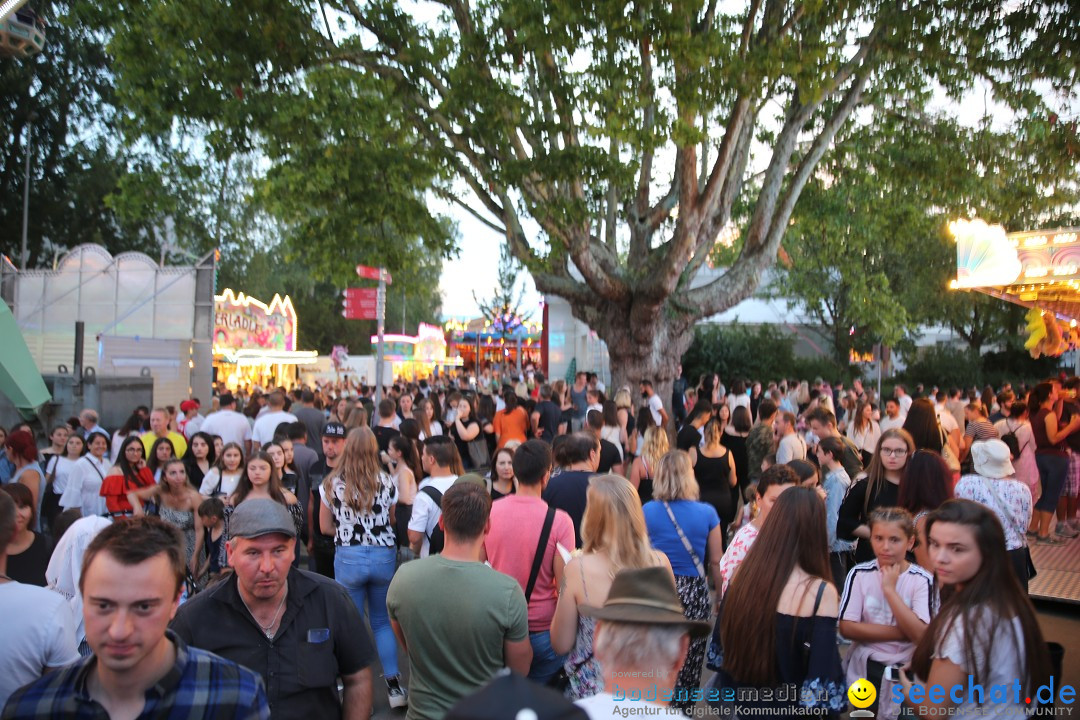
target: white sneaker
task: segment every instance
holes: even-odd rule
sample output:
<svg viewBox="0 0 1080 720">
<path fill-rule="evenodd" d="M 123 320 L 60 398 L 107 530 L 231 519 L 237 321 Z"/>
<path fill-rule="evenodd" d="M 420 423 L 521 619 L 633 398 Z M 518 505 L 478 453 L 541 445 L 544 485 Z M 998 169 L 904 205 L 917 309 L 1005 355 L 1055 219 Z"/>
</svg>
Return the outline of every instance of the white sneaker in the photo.
<svg viewBox="0 0 1080 720">
<path fill-rule="evenodd" d="M 389 706 L 394 709 L 407 706 L 408 703 L 406 690 L 400 684 L 398 676 L 394 676 L 385 678 L 388 691 Z"/>
<path fill-rule="evenodd" d="M 1071 539 L 1080 536 L 1080 532 L 1075 529 L 1067 522 L 1058 522 L 1055 530 L 1056 534 L 1062 537 Z"/>
</svg>

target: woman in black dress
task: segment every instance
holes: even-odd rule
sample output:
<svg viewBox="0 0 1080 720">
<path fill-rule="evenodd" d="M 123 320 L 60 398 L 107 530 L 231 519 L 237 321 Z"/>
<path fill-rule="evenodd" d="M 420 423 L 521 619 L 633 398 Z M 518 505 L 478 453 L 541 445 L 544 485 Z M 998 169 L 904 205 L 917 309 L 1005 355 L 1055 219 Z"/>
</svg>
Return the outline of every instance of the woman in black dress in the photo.
<svg viewBox="0 0 1080 720">
<path fill-rule="evenodd" d="M 691 447 L 689 453 L 700 490 L 700 500 L 710 504 L 716 509 L 721 521 L 722 532 L 726 538 L 727 528 L 734 518 L 735 508 L 731 490 L 737 484 L 735 463 L 733 453 L 722 444 L 722 431 L 718 420 L 713 419 L 706 424 L 704 430 L 705 445 L 701 448 Z"/>
</svg>

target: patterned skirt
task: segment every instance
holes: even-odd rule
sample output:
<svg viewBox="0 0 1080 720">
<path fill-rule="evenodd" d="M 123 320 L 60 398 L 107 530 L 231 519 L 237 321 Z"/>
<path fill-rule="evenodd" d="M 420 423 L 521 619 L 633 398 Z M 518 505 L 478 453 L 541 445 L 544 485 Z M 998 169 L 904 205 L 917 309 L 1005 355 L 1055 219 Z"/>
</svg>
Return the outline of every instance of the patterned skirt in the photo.
<svg viewBox="0 0 1080 720">
<path fill-rule="evenodd" d="M 670 706 L 688 715 L 696 703 L 690 699 L 695 691 L 700 687 L 700 681 L 708 636 L 691 639 L 688 650 L 686 660 L 678 676 L 673 700 Z M 711 608 L 707 579 L 696 576 L 675 576 L 676 586 L 683 605 L 685 618 L 693 620 L 710 620 Z"/>
</svg>

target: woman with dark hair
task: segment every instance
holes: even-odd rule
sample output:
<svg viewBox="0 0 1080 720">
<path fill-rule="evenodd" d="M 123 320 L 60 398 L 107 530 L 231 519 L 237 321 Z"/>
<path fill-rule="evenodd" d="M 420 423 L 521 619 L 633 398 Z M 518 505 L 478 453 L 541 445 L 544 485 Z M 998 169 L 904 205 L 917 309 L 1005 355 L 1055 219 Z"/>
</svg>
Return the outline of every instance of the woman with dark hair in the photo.
<svg viewBox="0 0 1080 720">
<path fill-rule="evenodd" d="M 612 400 L 606 400 L 602 403 L 603 407 L 603 427 L 601 430 L 601 438 L 611 443 L 618 449 L 620 457 L 620 462 L 624 462 L 626 458 L 625 445 L 626 447 L 626 439 L 625 431 L 620 424 L 616 403 Z"/>
<path fill-rule="evenodd" d="M 168 460 L 175 459 L 174 447 L 170 438 L 166 437 L 157 439 L 152 446 L 147 465 L 152 474 L 155 483 L 160 483 L 162 478 L 162 469 L 164 465 Z"/>
<path fill-rule="evenodd" d="M 183 460 L 188 480 L 195 489 L 200 488 L 205 477 L 216 461 L 216 452 L 213 437 L 202 431 L 194 433 L 191 438 Z"/>
<path fill-rule="evenodd" d="M 480 394 L 476 400 L 476 411 L 475 416 L 480 425 L 484 437 L 487 443 L 489 457 L 493 456 L 497 443 L 497 439 L 493 423 L 493 420 L 496 414 L 496 405 L 492 396 L 488 394 Z"/>
<path fill-rule="evenodd" d="M 156 507 L 154 514 L 178 528 L 184 534 L 187 565 L 193 575 L 197 572 L 204 536 L 201 519 L 198 512 L 203 497 L 190 485 L 184 462 L 176 457 L 165 461 L 162 466 L 162 481 L 158 484 L 128 493 L 128 499 L 137 517 L 145 513 L 144 502 L 153 501 Z"/>
<path fill-rule="evenodd" d="M 519 444 L 526 442 L 529 436 L 530 420 L 528 415 L 524 408 L 520 407 L 518 397 L 513 390 L 507 389 L 503 394 L 504 409 L 495 413 L 493 420 L 493 427 L 496 438 L 497 445 L 496 449 L 501 449 L 509 442 L 515 441 Z"/>
<path fill-rule="evenodd" d="M 732 489 L 738 487 L 736 469 L 733 453 L 723 445 L 720 423 L 714 419 L 710 419 L 704 427 L 704 447 L 693 447 L 688 451 L 694 474 L 700 489 L 700 499 L 714 507 L 720 519 L 722 537 L 726 538 L 727 530 L 736 515 L 736 501 Z"/>
<path fill-rule="evenodd" d="M 114 460 L 114 465 L 101 483 L 100 494 L 105 500 L 106 508 L 112 517 L 132 516 L 134 510 L 127 496 L 129 492 L 136 491 L 155 484 L 153 473 L 146 463 L 144 457 L 144 447 L 140 437 L 131 435 L 122 442 L 120 456 Z M 171 450 L 171 444 L 167 438 L 158 440 L 169 445 Z"/>
<path fill-rule="evenodd" d="M 737 483 L 739 488 L 745 488 L 749 482 L 749 472 L 746 442 L 752 426 L 749 409 L 742 405 L 737 405 L 732 412 L 730 424 L 723 428 L 722 438 L 721 442 L 732 454 L 736 472 Z"/>
<path fill-rule="evenodd" d="M 16 508 L 14 533 L 6 547 L 7 566 L 4 572 L 12 581 L 45 587 L 46 583 L 45 572 L 49 562 L 52 548 L 43 533 L 33 531 L 37 520 L 32 496 L 28 488 L 20 483 L 8 483 L 0 487 L 12 497 Z"/>
<path fill-rule="evenodd" d="M 32 496 L 35 513 L 33 531 L 40 532 L 40 515 L 45 493 L 46 481 L 45 474 L 37 462 L 38 454 L 36 443 L 32 434 L 24 430 L 15 430 L 8 435 L 5 444 L 7 458 L 14 467 L 14 471 L 7 483 L 20 483 L 27 487 Z"/>
<path fill-rule="evenodd" d="M 992 714 L 999 717 L 1026 718 L 1039 700 L 1034 690 L 1051 682 L 1051 662 L 1035 611 L 1010 567 L 1003 528 L 994 513 L 984 505 L 967 500 L 950 500 L 928 516 L 926 526 L 930 555 L 941 590 L 941 607 L 916 647 L 909 671 L 902 671 L 899 678 L 909 705 L 914 705 L 917 716 L 927 713 L 966 715 Z M 995 695 L 966 692 L 970 686 L 1011 688 L 1019 682 L 1019 691 Z M 912 698 L 911 687 L 916 680 L 925 688 L 945 687 L 943 696 L 933 697 L 935 693 L 919 693 Z M 956 694 L 949 691 L 958 685 L 966 691 Z M 1035 698 L 1035 703 L 1025 702 L 1026 698 Z"/>
<path fill-rule="evenodd" d="M 895 428 L 883 432 L 865 477 L 854 484 L 840 508 L 837 523 L 837 536 L 844 540 L 857 540 L 855 559 L 857 563 L 866 562 L 874 559 L 867 522 L 870 512 L 880 507 L 895 507 L 898 503 L 899 485 L 908 460 L 915 450 L 915 444 L 910 434 L 902 429 Z"/>
<path fill-rule="evenodd" d="M 482 437 L 481 422 L 477 421 L 475 408 L 471 397 L 466 395 L 461 397 L 458 403 L 454 419 L 449 428 L 449 436 L 454 442 L 466 468 L 471 469 L 479 469 L 485 464 L 475 462 L 470 453 L 469 444 Z M 477 459 L 484 459 L 484 453 L 477 453 Z M 490 453 L 485 456 L 490 464 Z M 480 449 L 486 449 L 482 445 Z"/>
<path fill-rule="evenodd" d="M 86 443 L 80 435 L 67 433 L 67 426 L 57 426 L 66 438 L 62 453 L 52 455 L 46 462 L 43 468 L 45 472 L 47 489 L 42 506 L 42 512 L 45 524 L 51 533 L 55 520 L 61 511 L 61 500 L 67 487 L 69 475 L 76 463 L 86 453 Z M 59 538 L 53 535 L 54 540 Z"/>
<path fill-rule="evenodd" d="M 902 428 L 909 433 L 915 444 L 916 449 L 932 451 L 943 456 L 949 464 L 951 472 L 959 472 L 959 429 L 950 434 L 945 432 L 938 420 L 934 405 L 928 398 L 917 398 L 912 403 Z"/>
<path fill-rule="evenodd" d="M 398 499 L 395 522 L 395 533 L 399 551 L 409 551 L 409 546 L 407 529 L 419 482 L 424 476 L 417 444 L 403 434 L 390 438 L 387 454 L 391 461 L 392 479 L 397 489 Z"/>
<path fill-rule="evenodd" d="M 206 497 L 218 497 L 225 498 L 233 493 L 243 473 L 244 459 L 244 454 L 239 444 L 235 443 L 225 444 L 214 465 L 205 475 L 199 489 L 200 494 Z"/>
<path fill-rule="evenodd" d="M 897 506 L 912 513 L 915 530 L 915 544 L 913 550 L 914 563 L 924 568 L 930 568 L 925 531 L 926 516 L 952 497 L 952 474 L 942 457 L 935 453 L 925 450 L 916 450 L 908 460 L 899 483 Z"/>
<path fill-rule="evenodd" d="M 1028 408 L 1039 408 L 1030 422 L 1036 446 L 1035 457 L 1041 483 L 1041 494 L 1035 506 L 1031 525 L 1027 534 L 1036 536 L 1038 544 L 1061 545 L 1064 541 L 1051 534 L 1055 512 L 1063 487 L 1068 466 L 1068 454 L 1065 439 L 1080 427 L 1080 413 L 1074 413 L 1067 424 L 1061 426 L 1058 384 L 1045 382 L 1037 385 L 1030 394 Z"/>
<path fill-rule="evenodd" d="M 149 429 L 145 425 L 146 421 L 143 416 L 136 412 L 130 415 L 125 422 L 122 427 L 113 434 L 110 446 L 111 456 L 113 459 L 120 457 L 121 447 L 126 438 L 133 435 L 138 436 Z"/>
<path fill-rule="evenodd" d="M 497 450 L 493 458 L 488 490 L 493 501 L 517 493 L 517 483 L 514 475 L 513 464 L 513 456 L 517 445 L 510 447 L 504 447 Z"/>
<path fill-rule="evenodd" d="M 876 408 L 872 403 L 865 399 L 857 403 L 847 424 L 846 435 L 857 446 L 861 453 L 863 465 L 867 466 L 871 459 L 881 433 L 878 423 L 873 418 L 873 414 Z"/>
<path fill-rule="evenodd" d="M 305 511 L 294 494 L 282 487 L 280 475 L 275 468 L 272 458 L 266 452 L 256 451 L 248 460 L 234 490 L 224 501 L 224 528 L 219 556 L 220 567 L 228 567 L 226 548 L 230 535 L 230 520 L 235 508 L 247 499 L 256 498 L 270 499 L 286 507 L 293 519 L 298 539 L 305 522 Z"/>
<path fill-rule="evenodd" d="M 826 537 L 825 507 L 813 489 L 798 487 L 782 491 L 725 594 L 720 615 L 721 666 L 714 680 L 714 687 L 734 690 L 733 699 L 742 688 L 770 689 L 795 685 L 795 693 L 772 693 L 773 702 L 757 694 L 754 710 L 775 709 L 776 715 L 804 713 L 810 706 L 818 713 L 837 718 L 846 707 L 846 685 L 836 641 L 838 594 L 832 585 Z"/>
<path fill-rule="evenodd" d="M 67 484 L 60 499 L 60 505 L 64 510 L 77 509 L 83 517 L 106 515 L 107 510 L 103 499 L 100 494 L 100 488 L 111 463 L 105 458 L 109 445 L 109 438 L 105 433 L 93 432 L 86 439 L 86 451 L 75 463 L 68 472 Z"/>
</svg>

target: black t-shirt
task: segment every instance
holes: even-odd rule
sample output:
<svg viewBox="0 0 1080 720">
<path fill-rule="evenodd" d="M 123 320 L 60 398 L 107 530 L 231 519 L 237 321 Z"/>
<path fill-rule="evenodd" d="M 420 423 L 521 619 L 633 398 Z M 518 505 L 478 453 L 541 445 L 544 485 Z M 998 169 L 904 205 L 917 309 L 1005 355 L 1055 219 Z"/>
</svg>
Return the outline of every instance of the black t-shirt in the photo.
<svg viewBox="0 0 1080 720">
<path fill-rule="evenodd" d="M 696 448 L 700 446 L 702 437 L 697 428 L 688 422 L 680 430 L 676 438 L 676 448 L 683 451 L 688 451 L 692 448 Z"/>
<path fill-rule="evenodd" d="M 558 428 L 562 416 L 562 412 L 558 405 L 551 401 L 541 401 L 535 406 L 534 411 L 539 414 L 538 425 L 542 432 L 541 439 L 546 442 L 551 443 L 558 432 Z"/>
<path fill-rule="evenodd" d="M 839 510 L 836 530 L 838 538 L 855 541 L 854 530 L 861 525 L 866 523 L 869 513 L 878 508 L 887 507 L 894 507 L 898 505 L 898 485 L 883 479 L 878 484 L 874 495 L 867 503 L 868 479 L 863 479 L 853 485 Z M 870 541 L 859 538 L 854 555 L 857 562 L 865 562 L 875 558 Z"/>
<path fill-rule="evenodd" d="M 474 469 L 474 465 L 471 458 L 468 447 L 469 441 L 462 440 L 458 433 L 457 422 L 449 424 L 449 434 L 453 439 L 456 445 L 464 467 L 467 469 Z M 477 420 L 470 418 L 461 422 L 468 429 L 478 425 Z M 474 437 L 473 441 L 482 438 L 482 433 Z"/>
<path fill-rule="evenodd" d="M 399 431 L 391 427 L 376 425 L 372 429 L 377 441 L 380 452 L 387 452 L 389 448 L 389 444 L 392 438 L 400 435 Z"/>
<path fill-rule="evenodd" d="M 612 467 L 622 462 L 622 458 L 618 448 L 608 440 L 600 439 L 600 458 L 597 472 L 602 474 L 610 471 Z"/>
<path fill-rule="evenodd" d="M 321 530 L 319 507 L 320 498 L 319 494 L 321 485 L 324 479 L 333 470 L 326 463 L 326 459 L 321 459 L 311 467 L 307 480 L 310 494 L 314 495 L 310 500 L 309 510 L 312 514 L 311 519 L 317 535 L 321 535 L 323 539 L 332 540 L 334 533 L 334 528 L 330 528 L 331 532 L 327 534 Z"/>
<path fill-rule="evenodd" d="M 35 533 L 32 543 L 26 550 L 19 554 L 7 556 L 7 568 L 6 573 L 13 581 L 31 585 L 46 586 L 45 572 L 50 560 L 51 552 L 50 543 L 42 533 Z"/>
<path fill-rule="evenodd" d="M 577 547 L 581 548 L 582 542 L 580 528 L 587 501 L 587 494 L 589 479 L 596 473 L 585 471 L 564 471 L 550 479 L 548 486 L 543 492 L 542 497 L 553 508 L 564 510 L 570 517 L 574 525 Z"/>
</svg>

